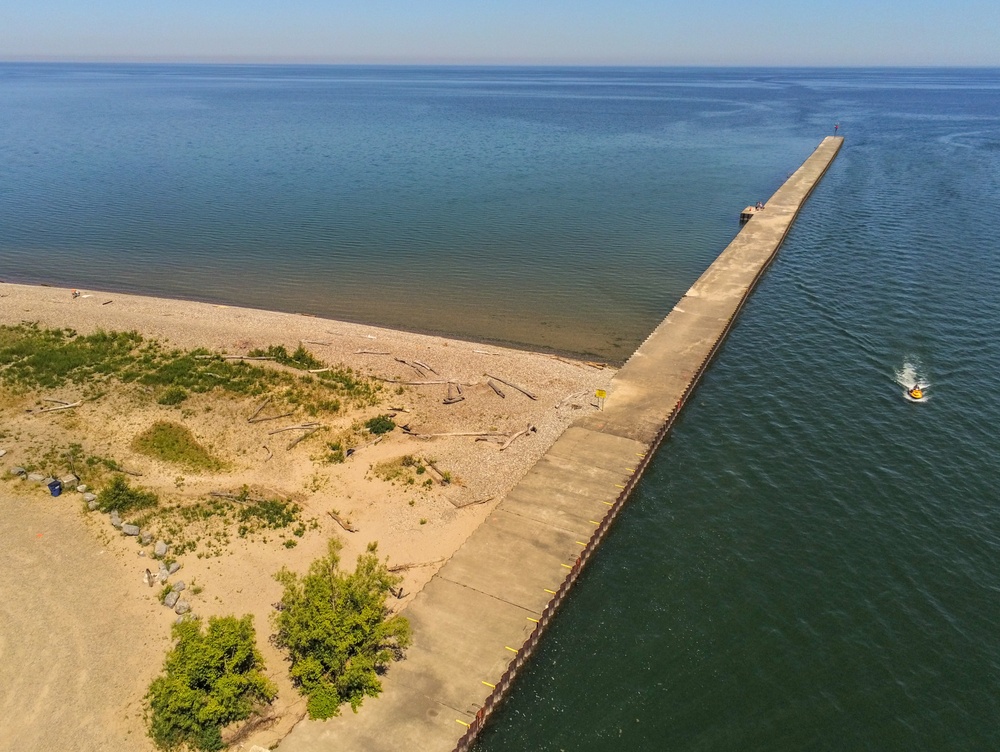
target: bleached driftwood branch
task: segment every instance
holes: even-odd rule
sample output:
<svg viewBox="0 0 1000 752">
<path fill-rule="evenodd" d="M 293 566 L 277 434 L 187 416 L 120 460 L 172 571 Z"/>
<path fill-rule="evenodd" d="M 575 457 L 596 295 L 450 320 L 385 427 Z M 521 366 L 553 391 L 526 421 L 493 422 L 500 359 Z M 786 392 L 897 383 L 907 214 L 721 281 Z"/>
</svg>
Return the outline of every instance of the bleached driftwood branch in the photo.
<svg viewBox="0 0 1000 752">
<path fill-rule="evenodd" d="M 533 400 L 537 400 L 539 398 L 535 394 L 525 388 L 496 376 L 489 374 L 484 374 L 488 377 L 513 388 L 521 392 Z"/>
</svg>

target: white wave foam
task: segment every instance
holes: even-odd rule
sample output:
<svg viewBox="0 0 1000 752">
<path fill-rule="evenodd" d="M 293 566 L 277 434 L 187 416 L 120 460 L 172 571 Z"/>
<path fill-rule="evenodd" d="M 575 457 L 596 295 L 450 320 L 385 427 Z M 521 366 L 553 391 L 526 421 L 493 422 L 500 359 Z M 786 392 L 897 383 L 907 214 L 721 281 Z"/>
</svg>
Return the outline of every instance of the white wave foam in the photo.
<svg viewBox="0 0 1000 752">
<path fill-rule="evenodd" d="M 918 359 L 909 355 L 904 361 L 901 367 L 895 370 L 895 382 L 904 389 L 903 395 L 906 399 L 913 402 L 923 402 L 928 400 L 929 396 L 925 395 L 918 399 L 910 396 L 909 390 L 918 387 L 925 392 L 931 385 L 926 375 L 921 375 L 923 369 Z"/>
</svg>

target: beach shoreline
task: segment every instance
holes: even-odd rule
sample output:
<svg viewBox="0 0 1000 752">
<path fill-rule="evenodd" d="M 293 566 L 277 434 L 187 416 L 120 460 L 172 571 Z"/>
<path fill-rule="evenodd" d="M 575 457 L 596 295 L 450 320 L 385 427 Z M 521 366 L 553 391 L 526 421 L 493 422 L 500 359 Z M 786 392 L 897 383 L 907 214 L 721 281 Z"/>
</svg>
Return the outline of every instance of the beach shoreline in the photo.
<svg viewBox="0 0 1000 752">
<path fill-rule="evenodd" d="M 113 285 L 96 290 L 79 289 L 84 294 L 94 294 L 125 298 L 150 300 L 235 309 L 250 312 L 301 317 L 330 321 L 342 324 L 394 332 L 401 334 L 440 339 L 458 343 L 493 346 L 507 350 L 566 358 L 570 360 L 603 364 L 609 368 L 618 369 L 631 353 L 617 359 L 583 350 L 575 350 L 540 344 L 535 345 L 510 339 L 491 337 L 478 337 L 474 335 L 458 333 L 443 328 L 439 329 L 386 325 L 360 318 L 353 319 L 349 315 L 334 317 L 302 310 L 287 310 L 253 305 L 246 302 L 226 302 L 223 298 L 174 296 L 157 290 L 139 290 L 117 289 Z M 59 283 L 14 277 L 0 279 L 0 286 L 6 285 L 23 288 L 39 288 L 66 291 L 74 289 Z"/>
<path fill-rule="evenodd" d="M 150 678 L 159 671 L 173 616 L 142 583 L 142 572 L 150 563 L 134 540 L 121 536 L 99 512 L 87 513 L 75 492 L 51 501 L 45 489 L 10 479 L 9 469 L 77 435 L 89 450 L 142 469 L 141 484 L 179 501 L 195 499 L 217 489 L 264 488 L 297 501 L 317 526 L 290 548 L 237 541 L 225 556 L 213 558 L 182 557 L 181 577 L 204 587 L 204 596 L 192 599 L 193 612 L 200 616 L 252 613 L 269 671 L 281 688 L 275 723 L 252 740 L 265 747 L 278 740 L 302 712 L 302 701 L 288 682 L 282 657 L 267 641 L 272 604 L 281 598 L 273 573 L 283 565 L 301 572 L 322 553 L 331 534 L 344 539 L 343 564 L 347 568 L 372 540 L 391 565 L 417 565 L 403 571 L 403 594 L 392 609 L 402 610 L 573 420 L 596 407 L 594 390 L 608 387 L 615 370 L 547 354 L 295 314 L 99 291 L 0 283 L 0 323 L 15 326 L 24 322 L 88 334 L 98 331 L 134 331 L 172 347 L 244 355 L 255 348 L 303 346 L 327 364 L 342 364 L 385 384 L 380 405 L 343 418 L 352 421 L 391 410 L 417 434 L 486 433 L 513 435 L 533 426 L 506 447 L 470 436 L 415 437 L 395 430 L 383 440 L 360 448 L 348 462 L 335 466 L 316 461 L 320 444 L 304 442 L 293 450 L 269 442 L 266 427 L 245 425 L 255 401 L 233 399 L 212 405 L 192 398 L 184 410 L 157 405 L 152 399 L 126 412 L 108 396 L 69 410 L 41 415 L 30 405 L 8 394 L 0 408 L 4 426 L 0 447 L 6 450 L 0 494 L 9 524 L 21 524 L 17 509 L 27 500 L 43 501 L 55 514 L 80 517 L 89 533 L 76 536 L 74 546 L 93 556 L 109 556 L 114 565 L 101 570 L 121 599 L 116 607 L 136 627 L 130 661 L 144 666 L 126 681 L 112 671 L 88 693 L 106 719 L 127 706 L 118 723 L 102 722 L 101 749 L 136 749 L 137 736 L 146 737 L 138 709 Z M 129 452 L 130 438 L 163 415 L 182 422 L 209 445 L 234 447 L 227 473 L 190 474 Z M 47 690 L 16 660 L 46 649 L 46 636 L 54 630 L 78 635 L 87 633 L 86 593 L 68 589 L 56 613 L 46 612 L 47 624 L 32 630 L 29 616 L 18 616 L 19 632 L 28 635 L 7 670 L 16 696 Z M 407 454 L 435 459 L 457 482 L 428 490 L 389 483 L 370 472 L 375 465 Z M 73 746 L 71 732 L 8 714 L 0 724 L 0 734 L 42 746 Z M 90 649 L 85 639 L 61 671 L 86 675 L 89 663 L 107 661 L 107 647 Z M 4 554 L 0 566 L 15 566 L 37 543 L 24 528 Z M 503 399 L 486 384 L 488 373 L 529 390 L 537 400 L 506 386 Z M 444 405 L 446 379 L 464 385 L 464 400 Z M 58 559 L 45 562 L 47 579 L 73 578 Z M 68 716 L 85 699 L 64 693 L 58 697 Z M 79 393 L 69 388 L 47 391 L 45 397 L 70 402 Z M 428 365 L 439 375 L 420 380 L 408 362 Z M 20 581 L 30 583 L 40 562 L 22 566 Z M 330 514 L 350 519 L 358 533 L 344 532 Z"/>
</svg>

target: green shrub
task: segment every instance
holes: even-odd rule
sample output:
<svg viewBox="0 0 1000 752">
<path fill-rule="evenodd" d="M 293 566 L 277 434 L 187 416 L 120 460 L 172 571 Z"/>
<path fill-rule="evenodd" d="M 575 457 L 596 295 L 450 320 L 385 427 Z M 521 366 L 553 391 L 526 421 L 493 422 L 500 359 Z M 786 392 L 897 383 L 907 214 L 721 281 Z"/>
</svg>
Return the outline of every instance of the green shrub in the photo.
<svg viewBox="0 0 1000 752">
<path fill-rule="evenodd" d="M 137 383 L 163 390 L 158 400 L 163 405 L 179 404 L 188 395 L 218 391 L 236 395 L 261 395 L 276 389 L 286 390 L 289 403 L 301 405 L 311 414 L 338 413 L 345 403 L 366 406 L 377 404 L 382 384 L 343 365 L 330 367 L 315 376 L 299 376 L 239 361 L 232 361 L 202 349 L 189 351 L 169 350 L 156 340 L 145 340 L 135 332 L 99 332 L 83 336 L 70 329 L 45 329 L 29 323 L 16 325 L 0 325 L 0 385 L 21 392 L 37 388 L 53 389 L 68 383 L 86 384 L 89 390 L 97 390 L 105 382 Z M 251 355 L 273 357 L 275 361 L 302 370 L 326 367 L 301 345 L 290 355 L 282 345 L 254 351 Z"/>
<path fill-rule="evenodd" d="M 166 598 L 173 590 L 173 585 L 168 583 L 162 587 L 158 597 L 159 602 L 162 604 L 164 603 Z"/>
<path fill-rule="evenodd" d="M 189 396 L 186 390 L 182 387 L 176 385 L 167 388 L 160 396 L 157 400 L 157 404 L 168 406 L 175 406 L 186 400 Z"/>
<path fill-rule="evenodd" d="M 300 343 L 295 352 L 289 355 L 286 348 L 281 345 L 271 346 L 264 350 L 258 348 L 250 351 L 248 355 L 252 357 L 266 357 L 274 359 L 278 363 L 303 370 L 310 369 L 318 369 L 324 367 L 323 363 L 317 359 Z"/>
<path fill-rule="evenodd" d="M 182 425 L 168 421 L 158 421 L 134 439 L 132 446 L 135 451 L 160 460 L 181 465 L 193 471 L 204 470 L 219 470 L 222 464 L 200 444 L 188 428 Z"/>
<path fill-rule="evenodd" d="M 35 324 L 21 324 L 14 326 L 0 325 L 0 383 L 29 388 L 55 388 L 69 381 L 79 384 L 90 382 L 105 376 L 126 374 L 143 340 L 136 332 L 110 332 L 99 331 L 87 336 L 79 336 L 70 329 L 41 329 Z"/>
<path fill-rule="evenodd" d="M 209 618 L 207 632 L 203 632 L 200 619 L 189 619 L 173 625 L 172 632 L 177 644 L 166 656 L 163 674 L 153 681 L 147 694 L 149 735 L 159 749 L 172 750 L 184 747 L 212 752 L 223 749 L 221 730 L 231 723 L 247 719 L 276 696 L 276 687 L 263 674 L 263 659 L 256 647 L 252 616 L 247 615 L 240 619 L 233 616 Z"/>
<path fill-rule="evenodd" d="M 370 419 L 365 423 L 365 427 L 374 435 L 379 435 L 387 433 L 391 431 L 397 426 L 390 416 L 383 414 Z"/>
<path fill-rule="evenodd" d="M 339 441 L 327 443 L 328 449 L 330 450 L 326 457 L 326 461 L 332 464 L 340 464 L 346 461 L 346 454 L 343 442 Z"/>
<path fill-rule="evenodd" d="M 159 502 L 159 498 L 155 493 L 131 487 L 123 475 L 115 475 L 107 486 L 102 489 L 97 495 L 98 509 L 103 512 L 108 512 L 117 509 L 119 514 L 123 514 L 157 506 Z"/>
<path fill-rule="evenodd" d="M 340 705 L 347 701 L 356 712 L 365 696 L 376 696 L 382 691 L 379 676 L 393 658 L 399 659 L 410 640 L 409 623 L 400 615 L 390 616 L 385 601 L 391 587 L 400 582 L 377 557 L 377 545 L 373 543 L 358 558 L 355 572 L 348 574 L 339 570 L 340 541 L 331 539 L 327 556 L 314 562 L 302 578 L 284 568 L 274 576 L 284 587 L 283 610 L 274 615 L 275 643 L 287 650 L 291 661 L 291 678 L 306 697 L 310 718 L 323 719 L 339 714 Z"/>
<path fill-rule="evenodd" d="M 246 523 L 240 527 L 245 528 L 247 532 L 253 532 L 261 528 L 280 529 L 288 526 L 300 519 L 301 507 L 293 502 L 277 499 L 255 499 L 247 502 L 239 509 L 238 520 L 242 523 Z"/>
</svg>

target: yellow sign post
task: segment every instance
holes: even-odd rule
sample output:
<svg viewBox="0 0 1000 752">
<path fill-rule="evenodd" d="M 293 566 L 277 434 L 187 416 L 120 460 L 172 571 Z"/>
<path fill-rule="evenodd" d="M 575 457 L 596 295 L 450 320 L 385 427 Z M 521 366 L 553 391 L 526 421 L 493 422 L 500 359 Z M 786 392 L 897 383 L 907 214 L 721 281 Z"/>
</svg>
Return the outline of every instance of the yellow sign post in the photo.
<svg viewBox="0 0 1000 752">
<path fill-rule="evenodd" d="M 596 389 L 596 396 L 599 402 L 599 409 L 603 411 L 604 403 L 606 396 L 606 390 L 602 389 Z"/>
</svg>

